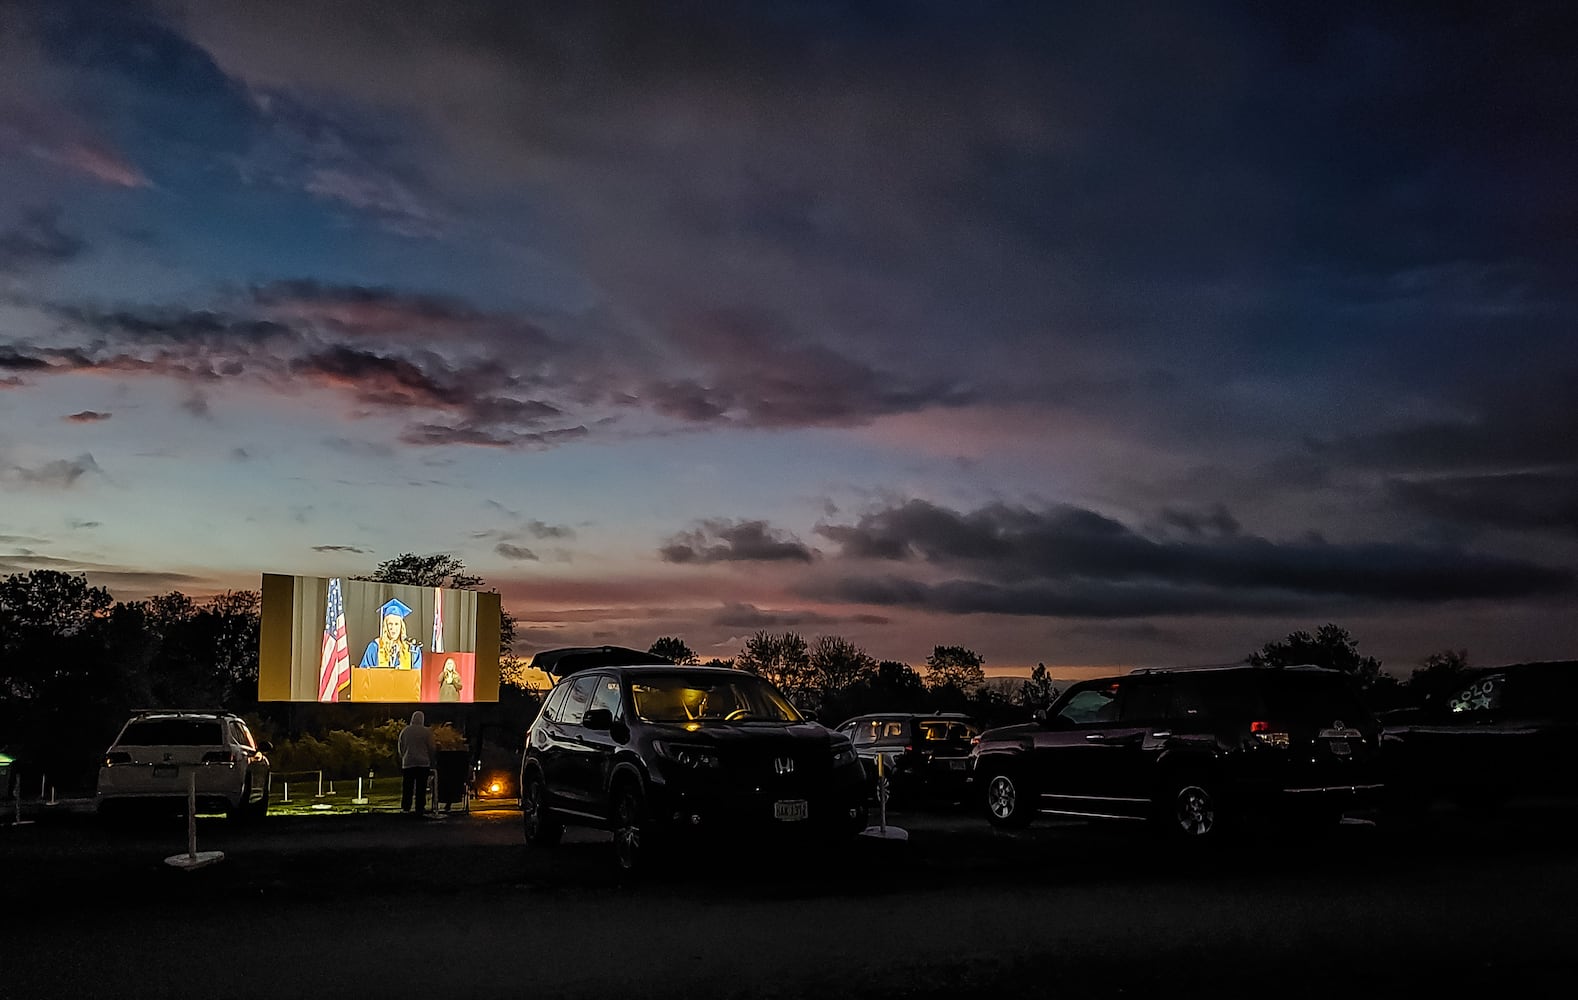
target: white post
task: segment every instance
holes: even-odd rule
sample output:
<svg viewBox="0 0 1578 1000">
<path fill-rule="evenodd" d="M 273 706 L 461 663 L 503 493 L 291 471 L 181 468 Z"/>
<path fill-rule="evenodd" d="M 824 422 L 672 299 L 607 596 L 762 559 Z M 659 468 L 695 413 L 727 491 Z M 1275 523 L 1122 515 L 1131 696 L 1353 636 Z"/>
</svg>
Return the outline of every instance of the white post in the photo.
<svg viewBox="0 0 1578 1000">
<path fill-rule="evenodd" d="M 196 836 L 195 797 L 195 780 L 196 774 L 195 770 L 189 773 L 188 810 L 188 857 L 192 862 L 196 862 L 196 850 L 195 846 Z"/>
<path fill-rule="evenodd" d="M 47 775 L 41 775 L 40 794 L 39 798 L 42 799 L 45 797 L 47 782 Z"/>
<path fill-rule="evenodd" d="M 56 799 L 56 790 L 52 785 L 49 790 L 49 799 L 47 804 L 50 806 L 54 806 L 57 804 Z"/>
<path fill-rule="evenodd" d="M 324 793 L 323 786 L 323 773 L 320 768 L 317 772 L 317 777 L 318 785 L 316 797 L 322 798 Z"/>
<path fill-rule="evenodd" d="M 212 851 L 199 854 L 196 850 L 196 817 L 195 798 L 196 770 L 189 772 L 187 834 L 187 854 L 167 857 L 164 861 L 171 866 L 189 870 L 200 868 L 223 859 L 223 852 Z"/>
<path fill-rule="evenodd" d="M 290 801 L 289 796 L 289 782 L 284 780 L 283 785 L 284 792 L 283 797 L 283 801 L 287 803 Z"/>
<path fill-rule="evenodd" d="M 879 817 L 879 830 L 885 833 L 886 827 L 886 808 L 888 793 L 884 766 L 885 756 L 879 752 L 877 758 Z"/>
<path fill-rule="evenodd" d="M 351 801 L 355 805 L 366 805 L 368 801 L 363 792 L 363 779 L 359 776 L 357 780 L 358 786 L 356 797 Z"/>
</svg>

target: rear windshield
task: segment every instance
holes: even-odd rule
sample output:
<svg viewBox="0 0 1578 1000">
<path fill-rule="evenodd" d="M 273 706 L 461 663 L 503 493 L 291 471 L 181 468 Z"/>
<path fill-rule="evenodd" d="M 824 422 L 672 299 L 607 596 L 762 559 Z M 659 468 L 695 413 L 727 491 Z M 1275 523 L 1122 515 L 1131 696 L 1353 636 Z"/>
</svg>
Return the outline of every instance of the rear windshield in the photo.
<svg viewBox="0 0 1578 1000">
<path fill-rule="evenodd" d="M 974 726 L 960 721 L 946 720 L 923 720 L 919 725 L 922 740 L 928 742 L 967 741 L 979 733 Z"/>
<path fill-rule="evenodd" d="M 121 745 L 146 746 L 205 746 L 223 744 L 222 729 L 218 720 L 184 719 L 135 720 L 128 724 L 117 742 Z"/>
<path fill-rule="evenodd" d="M 1358 697 L 1345 678 L 1331 675 L 1304 675 L 1289 673 L 1266 679 L 1264 694 L 1269 712 L 1274 716 L 1299 715 L 1313 716 L 1325 720 L 1343 719 L 1351 722 L 1362 719 L 1367 714 Z"/>
</svg>

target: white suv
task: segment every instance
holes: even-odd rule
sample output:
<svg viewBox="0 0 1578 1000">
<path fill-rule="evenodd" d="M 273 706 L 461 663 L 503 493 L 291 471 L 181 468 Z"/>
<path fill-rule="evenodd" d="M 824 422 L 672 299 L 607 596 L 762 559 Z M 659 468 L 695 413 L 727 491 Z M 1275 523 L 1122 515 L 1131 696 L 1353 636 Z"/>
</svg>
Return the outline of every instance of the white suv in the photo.
<svg viewBox="0 0 1578 1000">
<path fill-rule="evenodd" d="M 101 814 L 112 808 L 130 805 L 184 805 L 193 779 L 198 812 L 223 811 L 236 820 L 259 818 L 267 812 L 270 787 L 270 762 L 265 754 L 273 748 L 266 740 L 259 745 L 241 717 L 225 712 L 169 710 L 141 712 L 130 719 L 105 754 L 98 776 L 96 803 Z"/>
</svg>

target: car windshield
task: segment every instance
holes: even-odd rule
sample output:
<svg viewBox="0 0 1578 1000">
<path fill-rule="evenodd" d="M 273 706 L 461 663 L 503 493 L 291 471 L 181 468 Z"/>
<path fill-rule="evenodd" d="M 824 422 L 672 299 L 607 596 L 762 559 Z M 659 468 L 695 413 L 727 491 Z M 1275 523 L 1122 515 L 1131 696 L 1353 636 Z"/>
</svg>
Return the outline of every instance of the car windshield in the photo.
<svg viewBox="0 0 1578 1000">
<path fill-rule="evenodd" d="M 738 677 L 701 676 L 682 673 L 643 676 L 631 683 L 635 711 L 640 718 L 654 722 L 754 721 L 799 722 L 802 717 L 789 702 L 772 687 L 753 675 L 742 671 Z"/>
<path fill-rule="evenodd" d="M 134 721 L 128 724 L 117 742 L 121 745 L 144 746 L 209 746 L 223 743 L 221 725 L 216 719 L 150 719 Z"/>
</svg>

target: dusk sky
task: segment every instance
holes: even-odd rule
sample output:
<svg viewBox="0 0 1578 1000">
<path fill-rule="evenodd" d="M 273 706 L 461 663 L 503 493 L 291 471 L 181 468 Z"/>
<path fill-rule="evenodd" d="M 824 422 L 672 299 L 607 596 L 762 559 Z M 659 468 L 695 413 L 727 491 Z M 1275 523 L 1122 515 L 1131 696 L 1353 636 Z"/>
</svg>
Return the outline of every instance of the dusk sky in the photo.
<svg viewBox="0 0 1578 1000">
<path fill-rule="evenodd" d="M 121 599 L 259 588 L 261 574 L 359 575 L 401 552 L 456 554 L 521 622 L 515 650 L 681 636 L 703 657 L 734 655 L 756 630 L 842 635 L 879 657 L 920 664 L 935 645 L 968 645 L 996 672 L 1234 661 L 1291 631 L 1336 622 L 1402 677 L 1432 651 L 1465 648 L 1474 664 L 1578 657 L 1578 15 L 1573 3 L 1448 4 L 1021 3 L 202 2 L 0 2 L 0 572 L 80 571 Z"/>
</svg>

